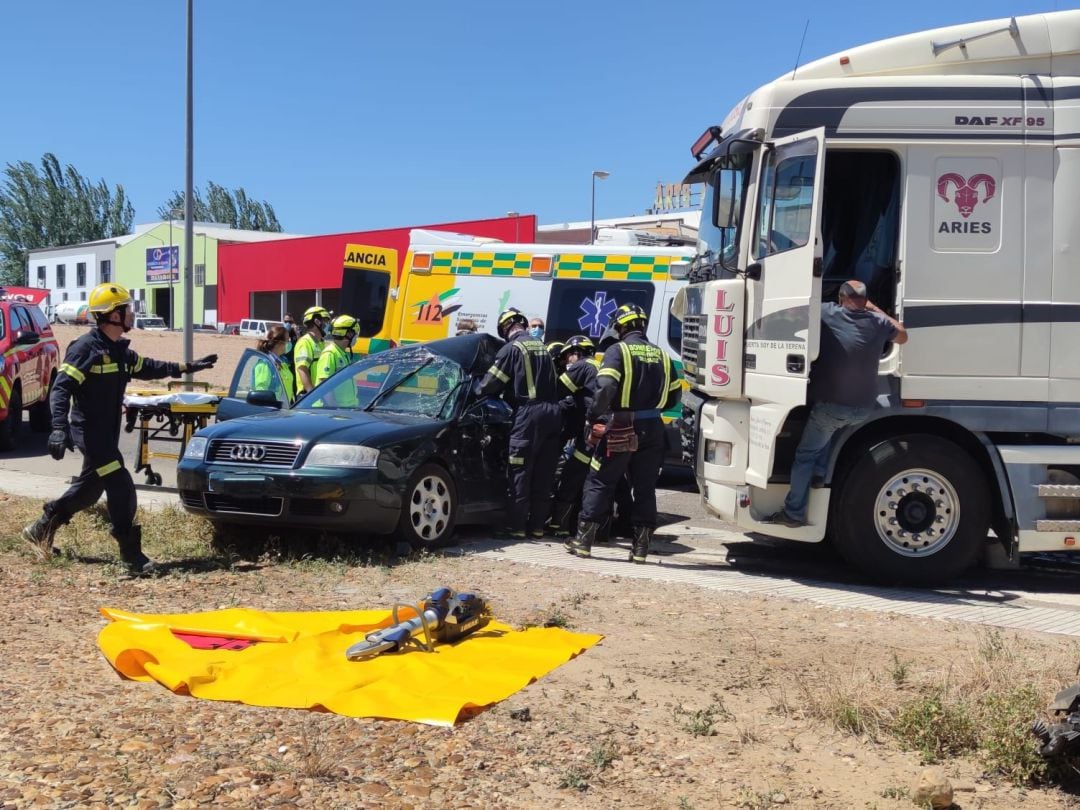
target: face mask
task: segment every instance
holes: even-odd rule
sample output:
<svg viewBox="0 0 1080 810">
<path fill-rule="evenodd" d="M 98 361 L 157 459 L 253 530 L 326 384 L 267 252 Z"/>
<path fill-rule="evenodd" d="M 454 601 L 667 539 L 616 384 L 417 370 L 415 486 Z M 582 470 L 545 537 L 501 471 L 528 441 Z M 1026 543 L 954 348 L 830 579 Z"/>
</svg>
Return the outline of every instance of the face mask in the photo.
<svg viewBox="0 0 1080 810">
<path fill-rule="evenodd" d="M 529 335 L 534 338 L 538 339 L 542 339 L 544 334 L 544 329 L 541 327 L 530 327 L 528 331 Z"/>
<path fill-rule="evenodd" d="M 292 349 L 293 345 L 292 341 L 286 341 L 285 346 L 285 354 L 289 353 Z"/>
</svg>

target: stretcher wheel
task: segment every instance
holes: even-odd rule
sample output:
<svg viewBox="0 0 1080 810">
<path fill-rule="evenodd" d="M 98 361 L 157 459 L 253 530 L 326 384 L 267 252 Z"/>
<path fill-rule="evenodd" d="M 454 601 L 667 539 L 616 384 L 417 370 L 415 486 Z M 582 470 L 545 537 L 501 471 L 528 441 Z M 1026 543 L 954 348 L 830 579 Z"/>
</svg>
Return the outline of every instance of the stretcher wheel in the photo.
<svg viewBox="0 0 1080 810">
<path fill-rule="evenodd" d="M 157 473 L 147 472 L 147 481 L 148 485 L 157 486 L 161 486 L 163 480 L 161 475 Z"/>
</svg>

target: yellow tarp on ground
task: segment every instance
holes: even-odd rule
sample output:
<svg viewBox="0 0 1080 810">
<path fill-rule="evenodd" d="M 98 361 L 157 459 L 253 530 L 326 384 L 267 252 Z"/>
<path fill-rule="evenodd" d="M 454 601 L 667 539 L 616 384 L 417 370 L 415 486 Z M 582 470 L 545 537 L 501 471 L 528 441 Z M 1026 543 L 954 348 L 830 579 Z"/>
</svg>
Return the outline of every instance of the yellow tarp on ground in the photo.
<svg viewBox="0 0 1080 810">
<path fill-rule="evenodd" d="M 432 654 L 411 646 L 407 652 L 382 655 L 367 661 L 349 662 L 344 651 L 370 631 L 391 624 L 390 610 L 323 612 L 265 612 L 236 608 L 190 614 L 137 614 L 103 607 L 101 613 L 112 622 L 102 629 L 97 641 L 105 656 L 122 675 L 133 680 L 156 681 L 175 692 L 213 700 L 236 701 L 251 705 L 326 710 L 347 716 L 390 718 L 451 727 L 462 715 L 500 701 L 599 642 L 603 636 L 570 632 L 559 628 L 532 628 L 520 631 L 494 621 L 457 644 L 437 646 Z"/>
</svg>

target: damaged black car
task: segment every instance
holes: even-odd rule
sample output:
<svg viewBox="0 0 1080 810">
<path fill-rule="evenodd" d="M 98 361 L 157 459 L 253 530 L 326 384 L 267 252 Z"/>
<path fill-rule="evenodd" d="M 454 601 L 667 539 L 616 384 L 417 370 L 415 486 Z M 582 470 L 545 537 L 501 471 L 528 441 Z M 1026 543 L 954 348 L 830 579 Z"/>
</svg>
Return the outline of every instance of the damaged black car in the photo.
<svg viewBox="0 0 1080 810">
<path fill-rule="evenodd" d="M 184 508 L 216 524 L 323 530 L 343 535 L 393 534 L 415 547 L 435 547 L 447 542 L 457 524 L 499 524 L 505 506 L 507 441 L 511 410 L 500 400 L 475 397 L 471 382 L 489 368 L 502 341 L 488 335 L 474 334 L 394 349 L 365 357 L 325 381 L 289 408 L 280 401 L 281 383 L 265 356 L 250 350 L 240 360 L 228 399 L 221 400 L 218 423 L 203 429 L 190 442 L 178 466 L 177 483 Z"/>
</svg>

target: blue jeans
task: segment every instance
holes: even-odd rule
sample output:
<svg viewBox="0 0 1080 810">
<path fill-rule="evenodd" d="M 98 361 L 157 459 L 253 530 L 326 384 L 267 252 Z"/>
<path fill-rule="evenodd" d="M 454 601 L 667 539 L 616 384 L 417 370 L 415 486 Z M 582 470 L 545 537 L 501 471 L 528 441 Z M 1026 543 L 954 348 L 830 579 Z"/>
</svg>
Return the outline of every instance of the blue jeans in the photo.
<svg viewBox="0 0 1080 810">
<path fill-rule="evenodd" d="M 824 402 L 813 404 L 808 420 L 796 451 L 790 477 L 790 490 L 784 502 L 784 510 L 788 517 L 805 522 L 811 482 L 815 475 L 821 476 L 825 474 L 832 440 L 835 434 L 844 427 L 856 425 L 868 418 L 872 411 L 871 407 L 850 406 Z"/>
</svg>

